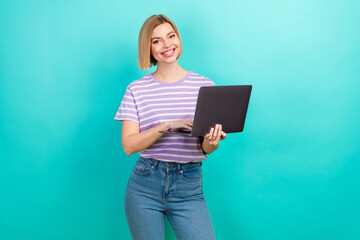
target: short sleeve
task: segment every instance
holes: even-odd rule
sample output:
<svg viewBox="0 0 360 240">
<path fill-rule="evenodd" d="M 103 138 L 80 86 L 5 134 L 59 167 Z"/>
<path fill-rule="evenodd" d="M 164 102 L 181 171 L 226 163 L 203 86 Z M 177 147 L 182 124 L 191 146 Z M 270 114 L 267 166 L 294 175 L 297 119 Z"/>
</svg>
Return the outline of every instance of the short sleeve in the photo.
<svg viewBox="0 0 360 240">
<path fill-rule="evenodd" d="M 209 84 L 208 82 L 207 86 L 215 86 L 215 84 L 211 79 L 207 79 L 209 80 Z"/>
<path fill-rule="evenodd" d="M 114 119 L 118 121 L 129 120 L 135 121 L 135 122 L 139 123 L 138 111 L 137 110 L 136 103 L 134 99 L 133 95 L 130 89 L 128 88 L 127 88 L 119 108 L 118 109 Z"/>
</svg>

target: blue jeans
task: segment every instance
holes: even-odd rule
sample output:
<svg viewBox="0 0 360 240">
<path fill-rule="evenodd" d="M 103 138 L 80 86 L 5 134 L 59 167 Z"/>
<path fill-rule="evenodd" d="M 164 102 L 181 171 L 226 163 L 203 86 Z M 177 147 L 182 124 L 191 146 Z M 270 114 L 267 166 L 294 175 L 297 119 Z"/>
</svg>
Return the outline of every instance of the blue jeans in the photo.
<svg viewBox="0 0 360 240">
<path fill-rule="evenodd" d="M 131 174 L 127 187 L 125 195 L 125 212 L 132 238 L 136 240 L 164 240 L 164 224 L 165 217 L 166 215 L 178 240 L 208 240 L 215 239 L 215 235 L 208 208 L 202 190 L 202 178 L 201 163 L 189 163 L 183 164 L 162 162 L 154 159 L 141 157 L 136 163 Z"/>
</svg>

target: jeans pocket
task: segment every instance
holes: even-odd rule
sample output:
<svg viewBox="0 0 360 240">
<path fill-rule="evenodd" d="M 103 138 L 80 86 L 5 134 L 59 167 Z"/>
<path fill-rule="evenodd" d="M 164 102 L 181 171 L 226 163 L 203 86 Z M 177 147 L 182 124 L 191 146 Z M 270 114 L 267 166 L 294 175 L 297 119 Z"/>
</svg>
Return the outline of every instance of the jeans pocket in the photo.
<svg viewBox="0 0 360 240">
<path fill-rule="evenodd" d="M 202 178 L 202 171 L 200 166 L 197 167 L 183 170 L 181 174 L 181 178 L 186 181 L 189 182 L 196 182 L 201 180 Z"/>
<path fill-rule="evenodd" d="M 136 162 L 136 163 L 133 169 L 133 171 L 135 174 L 142 175 L 146 175 L 150 173 L 152 169 L 150 164 L 147 163 L 140 159 Z"/>
</svg>

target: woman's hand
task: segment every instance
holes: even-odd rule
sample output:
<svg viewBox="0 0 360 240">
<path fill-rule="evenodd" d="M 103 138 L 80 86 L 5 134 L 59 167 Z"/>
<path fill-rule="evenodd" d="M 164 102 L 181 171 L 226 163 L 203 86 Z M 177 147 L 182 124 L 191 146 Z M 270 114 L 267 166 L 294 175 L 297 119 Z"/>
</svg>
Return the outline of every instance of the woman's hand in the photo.
<svg viewBox="0 0 360 240">
<path fill-rule="evenodd" d="M 193 119 L 187 118 L 186 119 L 171 121 L 166 122 L 169 129 L 176 129 L 181 128 L 190 129 L 191 131 L 193 124 Z"/>
<path fill-rule="evenodd" d="M 226 133 L 222 131 L 222 126 L 221 124 L 217 124 L 216 123 L 215 128 L 211 128 L 209 133 L 205 135 L 204 140 L 208 141 L 210 145 L 219 145 L 217 144 L 221 141 L 219 140 L 224 140 L 226 137 Z"/>
<path fill-rule="evenodd" d="M 204 151 L 209 154 L 217 149 L 220 141 L 225 139 L 226 137 L 226 133 L 222 131 L 222 125 L 220 124 L 216 124 L 214 128 L 211 128 L 209 133 L 204 136 L 204 141 L 202 145 Z"/>
</svg>

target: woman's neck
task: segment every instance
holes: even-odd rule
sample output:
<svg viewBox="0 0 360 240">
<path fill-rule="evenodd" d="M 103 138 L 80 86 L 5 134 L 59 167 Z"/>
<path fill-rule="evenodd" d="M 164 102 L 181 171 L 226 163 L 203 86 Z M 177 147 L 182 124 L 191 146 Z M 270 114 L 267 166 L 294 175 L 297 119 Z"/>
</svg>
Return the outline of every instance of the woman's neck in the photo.
<svg viewBox="0 0 360 240">
<path fill-rule="evenodd" d="M 186 76 L 188 72 L 179 65 L 177 61 L 176 62 L 169 64 L 158 64 L 157 67 L 156 71 L 153 74 L 154 77 L 159 80 L 167 83 L 176 82 L 182 79 Z"/>
</svg>

